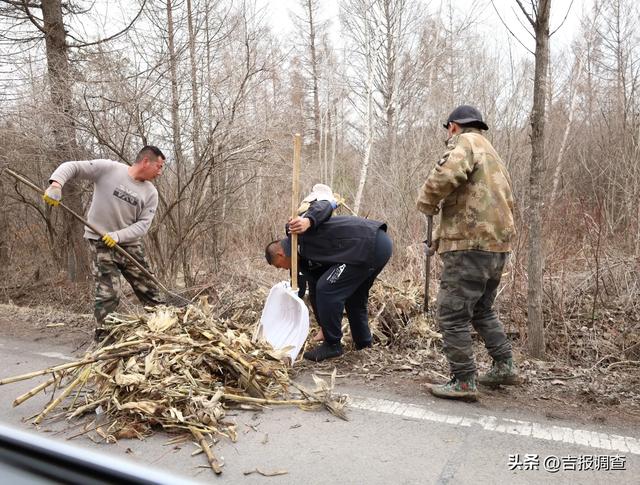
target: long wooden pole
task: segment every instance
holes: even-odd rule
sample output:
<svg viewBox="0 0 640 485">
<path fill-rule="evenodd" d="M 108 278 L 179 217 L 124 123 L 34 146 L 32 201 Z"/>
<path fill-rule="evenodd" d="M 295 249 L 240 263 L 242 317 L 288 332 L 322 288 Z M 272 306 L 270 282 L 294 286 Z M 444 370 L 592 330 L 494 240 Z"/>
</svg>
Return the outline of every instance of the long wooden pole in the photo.
<svg viewBox="0 0 640 485">
<path fill-rule="evenodd" d="M 299 203 L 299 181 L 300 173 L 301 151 L 301 136 L 298 132 L 294 137 L 293 165 L 292 184 L 291 213 L 291 217 L 294 218 L 297 216 L 297 210 Z M 291 234 L 291 287 L 294 292 L 298 292 L 298 259 L 297 254 L 298 238 L 298 234 Z"/>
</svg>

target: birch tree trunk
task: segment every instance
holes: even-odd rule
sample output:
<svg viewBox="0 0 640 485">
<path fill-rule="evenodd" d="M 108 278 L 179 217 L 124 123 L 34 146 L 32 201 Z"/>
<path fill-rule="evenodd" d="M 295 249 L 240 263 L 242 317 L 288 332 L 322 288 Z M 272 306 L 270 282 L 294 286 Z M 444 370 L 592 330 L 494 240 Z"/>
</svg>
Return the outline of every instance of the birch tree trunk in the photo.
<svg viewBox="0 0 640 485">
<path fill-rule="evenodd" d="M 196 35 L 194 30 L 193 21 L 194 17 L 192 9 L 192 0 L 187 0 L 188 32 L 189 30 L 189 54 L 190 64 L 191 86 L 192 116 L 192 135 L 194 160 L 197 165 L 200 159 L 200 128 L 201 122 L 199 96 L 197 83 L 196 50 L 195 51 Z"/>
<path fill-rule="evenodd" d="M 366 50 L 366 64 L 367 68 L 366 95 L 365 134 L 365 141 L 364 154 L 360 172 L 360 176 L 355 198 L 354 203 L 354 211 L 357 215 L 359 212 L 367 179 L 368 169 L 371 158 L 373 143 L 373 126 L 375 113 L 373 107 L 374 71 L 373 73 L 374 54 L 372 46 L 372 36 L 368 13 L 365 13 L 364 21 Z"/>
<path fill-rule="evenodd" d="M 318 66 L 318 60 L 316 44 L 316 22 L 315 18 L 318 9 L 318 5 L 315 0 L 306 0 L 307 19 L 309 27 L 309 51 L 312 74 L 313 108 L 314 122 L 314 140 L 319 154 L 320 151 L 321 133 L 321 116 L 319 99 Z"/>
<path fill-rule="evenodd" d="M 552 187 L 550 198 L 551 206 L 555 202 L 562 171 L 563 161 L 567 146 L 569 137 L 573 124 L 577 100 L 576 91 L 576 87 L 579 82 L 582 72 L 582 58 L 578 56 L 569 89 L 569 109 L 568 118 L 561 143 L 556 160 L 553 178 Z"/>
<path fill-rule="evenodd" d="M 398 42 L 398 38 L 403 35 L 402 28 L 402 19 L 404 4 L 403 2 L 388 0 L 384 0 L 382 6 L 383 17 L 382 20 L 385 38 L 384 41 L 385 45 L 384 60 L 385 70 L 383 79 L 384 85 L 382 90 L 383 98 L 383 109 L 385 114 L 388 162 L 391 166 L 395 166 L 396 160 L 396 93 Z"/>
</svg>

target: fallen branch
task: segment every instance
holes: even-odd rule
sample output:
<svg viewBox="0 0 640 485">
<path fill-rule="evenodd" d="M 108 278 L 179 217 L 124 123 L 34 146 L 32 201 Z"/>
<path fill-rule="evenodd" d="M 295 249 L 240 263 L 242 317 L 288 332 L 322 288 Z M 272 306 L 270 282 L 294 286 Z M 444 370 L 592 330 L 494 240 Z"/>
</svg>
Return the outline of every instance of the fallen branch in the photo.
<svg viewBox="0 0 640 485">
<path fill-rule="evenodd" d="M 198 442 L 202 450 L 207 457 L 209 464 L 213 471 L 217 474 L 221 474 L 222 470 L 220 465 L 217 459 L 213 453 L 208 443 L 200 431 L 193 427 L 188 427 Z"/>
</svg>

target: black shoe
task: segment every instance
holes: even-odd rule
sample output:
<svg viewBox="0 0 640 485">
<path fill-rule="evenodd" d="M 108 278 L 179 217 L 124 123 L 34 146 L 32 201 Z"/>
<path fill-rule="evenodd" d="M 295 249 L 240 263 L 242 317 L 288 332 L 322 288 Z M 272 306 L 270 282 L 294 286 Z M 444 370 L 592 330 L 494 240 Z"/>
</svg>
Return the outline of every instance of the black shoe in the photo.
<svg viewBox="0 0 640 485">
<path fill-rule="evenodd" d="M 363 350 L 363 349 L 372 347 L 372 342 L 370 341 L 363 343 L 356 343 L 354 342 L 355 349 L 358 350 Z"/>
<path fill-rule="evenodd" d="M 313 349 L 304 353 L 303 356 L 305 359 L 313 361 L 318 362 L 328 359 L 338 357 L 342 355 L 343 351 L 340 343 L 332 344 L 327 344 L 326 342 Z"/>
</svg>

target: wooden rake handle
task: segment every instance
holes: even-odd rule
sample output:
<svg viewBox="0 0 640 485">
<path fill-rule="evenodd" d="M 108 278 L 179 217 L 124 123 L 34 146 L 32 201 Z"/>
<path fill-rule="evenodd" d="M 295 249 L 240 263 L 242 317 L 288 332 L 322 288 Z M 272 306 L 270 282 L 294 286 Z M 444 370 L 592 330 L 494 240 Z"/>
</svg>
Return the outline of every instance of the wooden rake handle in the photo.
<svg viewBox="0 0 640 485">
<path fill-rule="evenodd" d="M 117 244 L 112 248 L 125 257 L 138 268 L 141 272 L 158 286 L 162 290 L 169 295 L 173 295 L 160 281 L 122 247 Z M 61 202 L 59 205 L 76 219 L 82 223 L 98 235 L 103 236 L 102 232 L 69 207 Z M 39 187 L 21 175 L 6 167 L 5 171 L 14 178 L 23 183 L 41 195 L 44 195 L 44 191 Z"/>
<path fill-rule="evenodd" d="M 294 218 L 297 216 L 297 209 L 299 205 L 299 183 L 300 173 L 301 151 L 301 136 L 298 132 L 294 137 L 293 163 L 292 186 L 291 211 L 291 217 Z M 293 291 L 298 292 L 298 259 L 297 255 L 298 241 L 298 234 L 291 234 L 291 287 Z"/>
</svg>

